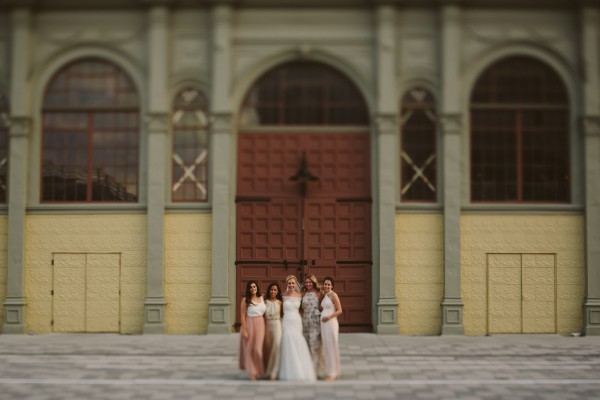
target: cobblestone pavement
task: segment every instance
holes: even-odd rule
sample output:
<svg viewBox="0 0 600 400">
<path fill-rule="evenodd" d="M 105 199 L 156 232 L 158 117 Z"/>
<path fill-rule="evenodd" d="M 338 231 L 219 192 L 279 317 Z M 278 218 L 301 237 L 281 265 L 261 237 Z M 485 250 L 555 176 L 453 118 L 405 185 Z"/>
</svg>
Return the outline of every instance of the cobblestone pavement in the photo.
<svg viewBox="0 0 600 400">
<path fill-rule="evenodd" d="M 0 335 L 0 400 L 54 400 L 137 399 L 143 400 L 166 399 L 311 399 L 507 399 L 600 399 L 600 337 L 564 337 L 556 335 L 502 335 L 486 337 L 444 336 L 438 337 L 415 337 L 367 334 L 341 334 L 341 346 L 343 377 L 335 382 L 320 381 L 315 384 L 247 380 L 246 374 L 237 367 L 238 335 L 138 335 L 90 334 L 51 334 L 38 336 L 16 335 Z"/>
</svg>

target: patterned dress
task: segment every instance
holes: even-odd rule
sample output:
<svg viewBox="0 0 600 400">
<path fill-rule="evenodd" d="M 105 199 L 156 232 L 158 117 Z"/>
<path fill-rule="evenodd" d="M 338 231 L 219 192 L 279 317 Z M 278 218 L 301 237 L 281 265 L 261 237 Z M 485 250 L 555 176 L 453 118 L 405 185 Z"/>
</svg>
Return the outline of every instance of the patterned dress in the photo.
<svg viewBox="0 0 600 400">
<path fill-rule="evenodd" d="M 319 374 L 322 362 L 320 317 L 319 304 L 320 302 L 317 293 L 314 291 L 307 291 L 302 300 L 303 318 L 302 316 L 303 334 L 306 340 L 311 353 L 311 357 L 315 373 Z"/>
</svg>

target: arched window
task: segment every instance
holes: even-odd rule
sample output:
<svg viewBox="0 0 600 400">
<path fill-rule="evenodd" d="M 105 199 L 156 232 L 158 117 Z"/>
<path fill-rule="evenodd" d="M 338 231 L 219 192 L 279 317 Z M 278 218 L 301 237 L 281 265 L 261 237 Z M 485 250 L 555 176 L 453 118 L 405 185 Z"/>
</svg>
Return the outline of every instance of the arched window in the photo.
<svg viewBox="0 0 600 400">
<path fill-rule="evenodd" d="M 172 166 L 172 202 L 200 202 L 207 201 L 208 195 L 208 147 L 209 143 L 208 136 L 208 101 L 202 92 L 197 88 L 189 87 L 180 91 L 177 95 L 174 102 L 172 120 L 173 143 Z"/>
<path fill-rule="evenodd" d="M 352 82 L 330 67 L 314 62 L 294 62 L 279 66 L 264 75 L 247 95 L 242 108 L 240 119 L 240 126 L 271 125 L 275 126 L 294 125 L 312 125 L 321 126 L 344 125 L 368 125 L 369 121 L 363 97 Z"/>
<path fill-rule="evenodd" d="M 0 203 L 7 203 L 7 195 L 8 161 L 8 155 L 9 131 L 8 127 L 9 109 L 9 105 L 7 97 L 0 93 Z"/>
<path fill-rule="evenodd" d="M 122 70 L 108 62 L 98 59 L 85 59 L 68 65 L 54 76 L 47 87 L 43 104 L 43 128 L 41 182 L 41 202 L 136 202 L 138 198 L 139 119 L 139 101 L 137 92 L 132 81 Z"/>
<path fill-rule="evenodd" d="M 525 56 L 512 56 L 496 63 L 483 72 L 477 81 L 471 96 L 471 199 L 475 202 L 531 202 L 566 203 L 570 201 L 569 134 L 569 111 L 567 94 L 563 83 L 555 71 L 540 61 Z"/>
<path fill-rule="evenodd" d="M 436 183 L 436 132 L 437 120 L 435 108 L 435 99 L 429 91 L 419 87 L 415 87 L 404 94 L 401 106 L 401 138 L 400 142 L 401 166 L 401 202 L 435 202 L 437 198 Z"/>
</svg>

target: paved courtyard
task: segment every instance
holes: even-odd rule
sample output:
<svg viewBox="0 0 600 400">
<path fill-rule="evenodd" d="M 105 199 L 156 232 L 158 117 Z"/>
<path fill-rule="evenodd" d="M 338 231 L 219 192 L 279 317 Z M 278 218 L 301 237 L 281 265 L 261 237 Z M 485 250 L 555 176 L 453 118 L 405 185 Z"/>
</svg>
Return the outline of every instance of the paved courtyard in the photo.
<svg viewBox="0 0 600 400">
<path fill-rule="evenodd" d="M 315 384 L 247 380 L 246 374 L 237 367 L 238 335 L 138 335 L 92 334 L 50 334 L 46 335 L 0 335 L 0 400 L 54 400 L 133 399 L 147 400 L 160 399 L 366 399 L 600 399 L 600 337 L 566 337 L 555 335 L 502 335 L 486 337 L 444 336 L 436 337 L 380 336 L 373 334 L 341 334 L 343 378 L 333 383 L 320 381 Z"/>
</svg>

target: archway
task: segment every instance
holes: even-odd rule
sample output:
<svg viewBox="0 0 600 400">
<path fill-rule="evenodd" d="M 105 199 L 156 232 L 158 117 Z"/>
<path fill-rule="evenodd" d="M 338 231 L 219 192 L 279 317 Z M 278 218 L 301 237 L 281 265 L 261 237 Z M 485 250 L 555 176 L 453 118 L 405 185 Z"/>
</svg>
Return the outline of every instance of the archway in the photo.
<svg viewBox="0 0 600 400">
<path fill-rule="evenodd" d="M 345 307 L 340 322 L 342 331 L 371 331 L 371 202 L 369 122 L 367 108 L 363 98 L 351 81 L 334 69 L 316 62 L 290 62 L 266 72 L 248 91 L 241 109 L 239 124 L 236 206 L 236 308 L 240 303 L 247 281 L 253 279 L 260 282 L 261 289 L 274 280 L 282 284 L 287 275 L 294 274 L 302 281 L 306 274 L 315 274 L 320 281 L 326 276 L 335 276 L 337 291 Z"/>
</svg>

